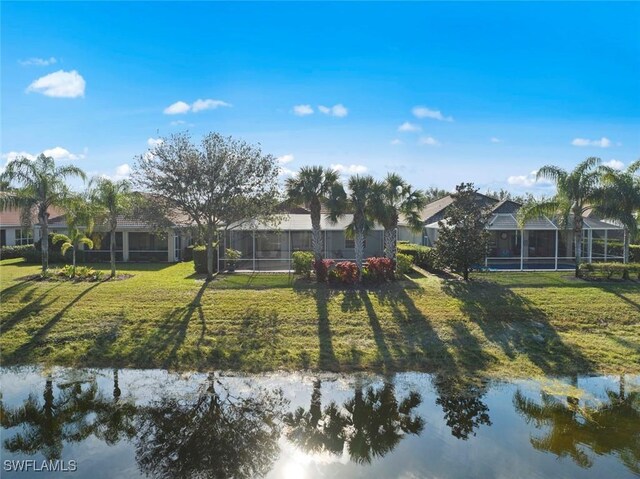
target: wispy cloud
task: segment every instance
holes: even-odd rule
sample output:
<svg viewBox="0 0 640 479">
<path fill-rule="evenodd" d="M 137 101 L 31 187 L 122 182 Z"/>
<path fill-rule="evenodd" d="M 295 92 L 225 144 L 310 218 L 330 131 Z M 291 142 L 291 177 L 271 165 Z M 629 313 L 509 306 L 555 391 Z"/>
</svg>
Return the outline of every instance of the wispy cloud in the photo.
<svg viewBox="0 0 640 479">
<path fill-rule="evenodd" d="M 346 117 L 348 114 L 348 109 L 344 105 L 340 104 L 336 104 L 335 106 L 329 107 L 321 105 L 318 106 L 318 110 L 322 113 L 327 115 L 341 118 L 342 117 Z"/>
<path fill-rule="evenodd" d="M 490 140 L 491 143 L 501 143 L 502 141 L 502 140 L 496 137 L 491 137 Z"/>
<path fill-rule="evenodd" d="M 419 139 L 419 144 L 421 145 L 436 146 L 440 146 L 440 142 L 431 136 L 424 136 Z"/>
<path fill-rule="evenodd" d="M 454 122 L 453 117 L 449 116 L 445 116 L 438 110 L 431 109 L 427 107 L 421 106 L 415 106 L 412 110 L 413 115 L 417 118 L 422 119 L 426 118 L 449 122 Z"/>
<path fill-rule="evenodd" d="M 507 183 L 512 186 L 525 187 L 540 186 L 547 187 L 552 186 L 553 183 L 549 180 L 545 178 L 536 179 L 537 170 L 535 170 L 526 175 L 515 175 L 507 177 Z"/>
<path fill-rule="evenodd" d="M 398 127 L 397 131 L 402 132 L 417 132 L 422 130 L 421 126 L 419 125 L 408 122 L 404 122 Z"/>
<path fill-rule="evenodd" d="M 163 110 L 163 113 L 168 115 L 185 114 L 190 111 L 196 113 L 205 110 L 217 109 L 221 107 L 233 107 L 230 103 L 221 100 L 209 99 L 199 99 L 191 104 L 183 101 L 178 101 L 170 105 Z"/>
<path fill-rule="evenodd" d="M 396 138 L 396 139 L 391 140 L 390 144 L 393 145 L 399 145 L 403 144 L 402 140 Z"/>
<path fill-rule="evenodd" d="M 574 146 L 582 147 L 593 146 L 604 148 L 610 147 L 612 143 L 608 138 L 604 137 L 598 140 L 593 140 L 582 138 L 576 138 L 570 143 Z"/>
<path fill-rule="evenodd" d="M 40 93 L 46 96 L 64 98 L 70 98 L 83 97 L 85 93 L 86 82 L 82 76 L 75 70 L 69 71 L 59 70 L 59 71 L 46 75 L 32 82 L 27 89 L 27 93 L 33 92 Z"/>
<path fill-rule="evenodd" d="M 308 104 L 299 104 L 301 105 L 296 105 L 293 107 L 293 111 L 294 115 L 299 116 L 305 116 L 313 114 L 314 112 L 313 108 Z"/>
<path fill-rule="evenodd" d="M 341 173 L 344 173 L 349 175 L 362 174 L 367 172 L 368 168 L 363 165 L 353 164 L 349 165 L 337 164 L 330 164 L 330 168 L 335 170 Z"/>
<path fill-rule="evenodd" d="M 605 166 L 618 170 L 622 170 L 624 167 L 624 163 L 621 161 L 614 159 L 612 159 L 602 164 Z"/>
<path fill-rule="evenodd" d="M 286 154 L 279 157 L 277 157 L 277 162 L 282 165 L 282 164 L 286 164 L 292 162 L 294 159 L 294 155 L 292 154 Z"/>
<path fill-rule="evenodd" d="M 33 57 L 25 60 L 19 60 L 19 64 L 23 66 L 48 66 L 57 63 L 56 57 L 44 58 Z"/>
<path fill-rule="evenodd" d="M 163 140 L 160 138 L 154 138 L 150 137 L 149 139 L 148 137 L 147 143 L 149 148 L 153 148 L 163 143 Z"/>
</svg>

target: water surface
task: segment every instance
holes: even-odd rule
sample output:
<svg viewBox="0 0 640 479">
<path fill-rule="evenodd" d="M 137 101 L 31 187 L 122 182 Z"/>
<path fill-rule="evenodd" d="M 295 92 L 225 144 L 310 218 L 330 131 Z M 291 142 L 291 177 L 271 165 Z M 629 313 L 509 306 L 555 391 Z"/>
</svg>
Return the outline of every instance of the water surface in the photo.
<svg viewBox="0 0 640 479">
<path fill-rule="evenodd" d="M 197 373 L 181 374 L 158 370 L 121 370 L 21 367 L 0 369 L 3 478 L 22 477 L 126 478 L 131 477 L 196 478 L 257 477 L 279 478 L 360 477 L 442 478 L 491 477 L 620 478 L 640 476 L 640 376 L 555 378 L 538 381 L 480 381 L 407 372 L 390 376 L 279 374 L 253 376 Z M 51 473 L 6 471 L 6 460 L 34 459 L 37 465 L 46 460 L 77 461 L 77 471 Z"/>
</svg>

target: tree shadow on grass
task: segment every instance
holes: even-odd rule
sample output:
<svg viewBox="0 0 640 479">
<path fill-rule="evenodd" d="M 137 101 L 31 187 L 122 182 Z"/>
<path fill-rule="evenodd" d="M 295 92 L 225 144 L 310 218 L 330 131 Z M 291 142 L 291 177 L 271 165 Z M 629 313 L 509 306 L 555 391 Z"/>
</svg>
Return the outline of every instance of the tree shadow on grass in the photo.
<svg viewBox="0 0 640 479">
<path fill-rule="evenodd" d="M 35 315 L 38 315 L 42 311 L 54 304 L 59 298 L 59 296 L 45 302 L 45 300 L 49 295 L 50 289 L 33 299 L 31 292 L 24 296 L 28 296 L 27 303 L 21 308 L 16 311 L 6 320 L 0 323 L 0 330 L 3 334 L 6 333 L 19 323 L 30 318 Z"/>
<path fill-rule="evenodd" d="M 46 342 L 47 336 L 52 329 L 64 316 L 69 310 L 85 296 L 101 284 L 99 281 L 84 290 L 58 312 L 32 336 L 30 340 L 22 345 L 12 353 L 3 356 L 3 359 L 6 364 L 33 362 L 32 354 L 36 348 L 41 348 Z"/>
<path fill-rule="evenodd" d="M 626 296 L 620 291 L 621 287 L 615 287 L 611 285 L 602 285 L 602 289 L 616 296 L 631 306 L 638 311 L 640 311 L 640 303 L 637 302 L 631 299 Z M 640 286 L 636 285 L 635 287 L 629 288 L 624 288 L 624 291 L 637 292 Z"/>
<path fill-rule="evenodd" d="M 571 375 L 593 371 L 593 364 L 583 355 L 579 349 L 566 344 L 549 321 L 545 313 L 523 297 L 515 293 L 511 289 L 492 282 L 481 281 L 469 283 L 458 281 L 444 282 L 442 289 L 445 293 L 460 301 L 460 311 L 471 321 L 479 326 L 488 340 L 499 346 L 510 359 L 514 359 L 519 355 L 524 355 L 547 375 Z"/>
</svg>

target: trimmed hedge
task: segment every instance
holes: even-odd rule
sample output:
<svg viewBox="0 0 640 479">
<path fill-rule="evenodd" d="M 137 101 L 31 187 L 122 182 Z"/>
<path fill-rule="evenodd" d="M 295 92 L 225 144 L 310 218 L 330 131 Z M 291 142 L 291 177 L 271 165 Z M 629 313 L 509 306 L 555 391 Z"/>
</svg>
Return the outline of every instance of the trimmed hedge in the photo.
<svg viewBox="0 0 640 479">
<path fill-rule="evenodd" d="M 205 246 L 196 246 L 192 248 L 192 253 L 194 264 L 194 268 L 197 274 L 207 274 L 207 250 Z M 217 272 L 217 259 L 218 253 L 216 245 L 214 245 L 213 272 Z"/>
<path fill-rule="evenodd" d="M 313 269 L 314 254 L 312 252 L 304 251 L 297 251 L 292 253 L 293 270 L 295 274 L 302 275 L 309 278 Z"/>
<path fill-rule="evenodd" d="M 23 258 L 30 253 L 35 252 L 35 247 L 32 243 L 28 245 L 8 246 L 3 246 L 0 250 L 0 260 L 8 259 Z"/>
<path fill-rule="evenodd" d="M 614 278 L 625 279 L 631 277 L 636 277 L 640 280 L 640 263 L 630 263 L 626 264 L 620 263 L 584 263 L 580 265 L 580 272 L 583 277 L 589 279 L 603 278 L 608 280 Z"/>
<path fill-rule="evenodd" d="M 629 262 L 632 263 L 640 263 L 640 244 L 631 244 L 629 250 Z"/>
<path fill-rule="evenodd" d="M 397 243 L 397 253 L 411 256 L 413 259 L 413 263 L 421 268 L 430 271 L 434 271 L 438 269 L 437 264 L 437 256 L 434 248 L 410 243 Z"/>
<path fill-rule="evenodd" d="M 400 276 L 409 273 L 411 269 L 413 262 L 413 258 L 411 255 L 400 253 L 396 254 L 396 273 Z"/>
</svg>

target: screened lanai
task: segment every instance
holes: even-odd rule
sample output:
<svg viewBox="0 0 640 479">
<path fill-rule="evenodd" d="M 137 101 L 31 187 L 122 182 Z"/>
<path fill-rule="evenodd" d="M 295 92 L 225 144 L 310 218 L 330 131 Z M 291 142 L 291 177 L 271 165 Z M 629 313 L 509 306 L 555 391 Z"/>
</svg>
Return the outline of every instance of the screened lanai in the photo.
<svg viewBox="0 0 640 479">
<path fill-rule="evenodd" d="M 275 271 L 290 270 L 292 265 L 292 253 L 296 251 L 312 251 L 312 239 L 310 214 L 293 214 L 285 216 L 277 225 L 264 224 L 256 222 L 247 222 L 226 231 L 220 243 L 218 270 L 225 269 L 225 250 L 232 249 L 239 251 L 242 255 L 236 262 L 236 270 L 263 271 Z M 351 215 L 346 215 L 334 224 L 324 217 L 321 221 L 324 254 L 324 258 L 338 260 L 355 260 L 354 240 L 346 237 L 345 230 L 352 220 Z M 383 256 L 383 228 L 376 224 L 366 235 L 364 257 Z"/>
</svg>

